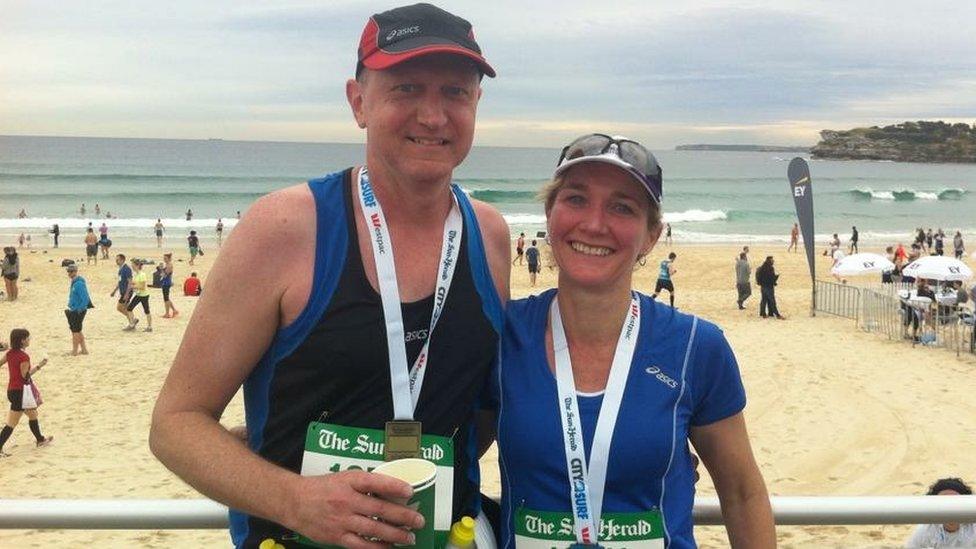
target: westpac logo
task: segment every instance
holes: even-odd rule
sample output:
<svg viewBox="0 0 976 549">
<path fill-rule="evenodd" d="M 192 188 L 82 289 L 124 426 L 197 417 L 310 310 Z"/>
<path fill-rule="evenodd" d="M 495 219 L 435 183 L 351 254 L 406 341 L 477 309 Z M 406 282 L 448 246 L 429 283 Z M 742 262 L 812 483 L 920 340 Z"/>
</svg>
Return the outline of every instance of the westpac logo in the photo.
<svg viewBox="0 0 976 549">
<path fill-rule="evenodd" d="M 672 378 L 663 372 L 659 367 L 655 366 L 650 366 L 644 369 L 646 373 L 655 377 L 659 381 L 673 389 L 677 388 L 677 382 Z"/>
</svg>

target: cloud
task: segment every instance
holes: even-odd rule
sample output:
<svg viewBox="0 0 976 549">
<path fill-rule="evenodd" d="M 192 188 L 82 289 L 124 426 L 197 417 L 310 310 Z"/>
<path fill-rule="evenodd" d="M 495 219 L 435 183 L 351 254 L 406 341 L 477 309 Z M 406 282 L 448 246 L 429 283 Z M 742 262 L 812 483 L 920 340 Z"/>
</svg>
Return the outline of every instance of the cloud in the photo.
<svg viewBox="0 0 976 549">
<path fill-rule="evenodd" d="M 543 0 L 532 3 L 504 0 L 498 3 L 456 2 L 450 8 L 473 21 L 477 37 L 500 76 L 484 83 L 485 93 L 479 112 L 479 143 L 557 146 L 571 133 L 611 127 L 630 129 L 662 147 L 693 139 L 815 142 L 819 122 L 839 128 L 874 120 L 971 117 L 976 101 L 976 74 L 971 23 L 976 17 L 976 4 L 930 0 L 923 9 L 909 1 L 890 1 L 881 10 L 873 3 L 824 3 L 795 0 L 741 2 L 708 0 L 683 3 L 626 0 L 609 5 Z M 126 127 L 127 135 L 205 137 L 269 139 L 359 140 L 362 134 L 350 122 L 342 85 L 354 70 L 356 44 L 367 16 L 396 4 L 367 2 L 195 2 L 175 0 L 164 4 L 144 2 L 42 3 L 1 2 L 5 21 L 0 40 L 0 133 L 51 133 L 65 130 L 100 135 Z"/>
</svg>

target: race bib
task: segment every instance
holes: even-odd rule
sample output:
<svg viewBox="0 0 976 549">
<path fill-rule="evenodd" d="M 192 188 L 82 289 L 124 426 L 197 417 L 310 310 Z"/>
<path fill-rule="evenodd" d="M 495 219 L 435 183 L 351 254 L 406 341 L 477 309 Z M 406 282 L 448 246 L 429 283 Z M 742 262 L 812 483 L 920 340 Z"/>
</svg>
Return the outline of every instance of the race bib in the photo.
<svg viewBox="0 0 976 549">
<path fill-rule="evenodd" d="M 664 532 L 662 519 L 659 511 L 652 510 L 647 512 L 625 513 L 603 513 L 598 538 L 599 546 L 608 549 L 664 549 Z M 566 549 L 576 543 L 572 512 L 546 512 L 521 508 L 516 511 L 515 522 L 515 544 L 517 549 Z"/>
<path fill-rule="evenodd" d="M 323 475 L 348 470 L 359 470 L 370 471 L 383 463 L 385 432 L 381 429 L 358 428 L 326 423 L 312 422 L 308 427 L 304 449 L 301 472 L 303 476 Z M 434 525 L 437 547 L 444 547 L 451 525 L 453 500 L 454 464 L 454 454 L 453 441 L 447 437 L 426 434 L 421 436 L 421 457 L 435 464 L 437 470 L 435 484 L 435 516 Z M 302 537 L 301 542 L 319 547 L 326 547 L 312 542 Z"/>
</svg>

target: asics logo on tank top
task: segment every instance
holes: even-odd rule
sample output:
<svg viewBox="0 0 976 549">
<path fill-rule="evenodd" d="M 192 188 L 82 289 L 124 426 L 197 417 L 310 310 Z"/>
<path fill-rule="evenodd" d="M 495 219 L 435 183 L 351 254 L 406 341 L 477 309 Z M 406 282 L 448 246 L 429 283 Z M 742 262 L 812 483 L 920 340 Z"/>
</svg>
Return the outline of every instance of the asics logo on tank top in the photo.
<svg viewBox="0 0 976 549">
<path fill-rule="evenodd" d="M 418 341 L 426 340 L 428 336 L 428 329 L 421 329 L 413 331 L 407 332 L 406 331 L 404 340 L 405 342 Z"/>
<path fill-rule="evenodd" d="M 656 366 L 650 366 L 645 368 L 645 372 L 650 375 L 652 375 L 658 380 L 673 389 L 676 389 L 678 385 L 676 381 L 672 378 L 666 374 L 662 372 L 660 368 Z"/>
</svg>

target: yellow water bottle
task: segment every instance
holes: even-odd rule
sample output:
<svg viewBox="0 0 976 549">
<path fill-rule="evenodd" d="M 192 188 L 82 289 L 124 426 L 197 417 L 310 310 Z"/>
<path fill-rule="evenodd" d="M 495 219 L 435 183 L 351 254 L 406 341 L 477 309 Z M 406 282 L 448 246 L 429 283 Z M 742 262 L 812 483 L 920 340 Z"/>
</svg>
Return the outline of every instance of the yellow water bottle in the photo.
<svg viewBox="0 0 976 549">
<path fill-rule="evenodd" d="M 476 549 L 475 538 L 475 522 L 473 518 L 464 515 L 460 520 L 454 523 L 451 528 L 445 549 Z"/>
</svg>

